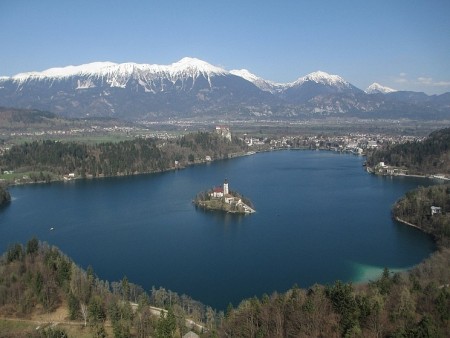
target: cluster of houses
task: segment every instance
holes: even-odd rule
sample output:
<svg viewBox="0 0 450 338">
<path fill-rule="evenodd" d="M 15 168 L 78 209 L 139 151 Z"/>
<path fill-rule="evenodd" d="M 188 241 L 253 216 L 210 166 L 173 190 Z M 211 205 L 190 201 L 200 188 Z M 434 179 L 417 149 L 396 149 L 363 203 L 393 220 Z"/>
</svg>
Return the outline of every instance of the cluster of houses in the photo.
<svg viewBox="0 0 450 338">
<path fill-rule="evenodd" d="M 69 181 L 70 180 L 75 179 L 75 173 L 71 173 L 64 175 L 63 178 L 65 181 Z"/>
<path fill-rule="evenodd" d="M 400 168 L 386 165 L 384 162 L 379 162 L 375 167 L 374 169 L 376 174 L 385 175 L 393 175 L 391 176 L 400 175 L 407 175 L 408 173 L 407 169 Z"/>
</svg>

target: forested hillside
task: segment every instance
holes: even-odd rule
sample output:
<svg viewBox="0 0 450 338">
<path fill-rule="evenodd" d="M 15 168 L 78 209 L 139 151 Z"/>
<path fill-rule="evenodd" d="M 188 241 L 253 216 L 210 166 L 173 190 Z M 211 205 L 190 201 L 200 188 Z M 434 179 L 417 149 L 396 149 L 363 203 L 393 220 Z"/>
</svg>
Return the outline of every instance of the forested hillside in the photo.
<svg viewBox="0 0 450 338">
<path fill-rule="evenodd" d="M 201 132 L 189 134 L 174 140 L 138 139 L 116 143 L 103 143 L 92 145 L 72 142 L 46 141 L 36 141 L 14 146 L 0 158 L 0 170 L 29 173 L 48 172 L 61 177 L 73 172 L 77 177 L 131 175 L 129 174 L 156 172 L 185 166 L 191 163 L 203 161 L 207 155 L 214 159 L 220 159 L 227 158 L 230 154 L 243 153 L 247 149 L 245 143 L 234 137 L 231 142 L 217 134 Z M 34 175 L 35 181 L 50 180 L 46 175 Z"/>
<path fill-rule="evenodd" d="M 23 128 L 31 125 L 35 127 L 41 125 L 47 126 L 55 124 L 59 122 L 64 121 L 62 118 L 58 118 L 55 114 L 49 112 L 36 110 L 30 110 L 10 108 L 0 107 L 0 124 L 1 128 Z"/>
<path fill-rule="evenodd" d="M 413 191 L 409 192 L 394 205 L 393 212 L 394 217 L 415 225 L 427 232 L 433 234 L 439 242 L 450 240 L 450 183 L 443 185 L 438 185 L 425 188 L 421 187 Z M 439 208 L 434 215 L 430 207 L 435 207 Z M 450 247 L 450 242 L 444 242 L 443 244 Z"/>
<path fill-rule="evenodd" d="M 406 168 L 409 174 L 450 174 L 450 128 L 446 128 L 432 133 L 422 142 L 409 142 L 402 144 L 393 145 L 381 150 L 377 150 L 368 155 L 366 163 L 370 166 L 374 166 L 380 162 L 385 162 L 385 164 L 392 166 Z"/>
<path fill-rule="evenodd" d="M 185 295 L 180 296 L 176 293 L 160 288 L 153 288 L 149 295 L 140 287 L 132 283 L 125 277 L 119 282 L 101 281 L 90 267 L 86 271 L 80 268 L 56 248 L 40 242 L 34 237 L 24 246 L 20 244 L 13 244 L 0 259 L 0 317 L 15 318 L 29 318 L 36 313 L 49 313 L 61 307 L 68 307 L 68 316 L 65 320 L 81 327 L 92 337 L 112 336 L 117 337 L 171 337 L 175 335 L 179 337 L 190 330 L 186 325 L 186 318 L 199 322 L 204 322 L 213 330 L 219 315 L 211 309 Z M 64 330 L 60 328 L 55 336 L 53 331 L 44 329 L 35 331 L 15 331 L 10 337 L 63 337 Z M 168 310 L 161 315 L 150 305 Z M 0 326 L 0 338 L 4 336 Z"/>
</svg>

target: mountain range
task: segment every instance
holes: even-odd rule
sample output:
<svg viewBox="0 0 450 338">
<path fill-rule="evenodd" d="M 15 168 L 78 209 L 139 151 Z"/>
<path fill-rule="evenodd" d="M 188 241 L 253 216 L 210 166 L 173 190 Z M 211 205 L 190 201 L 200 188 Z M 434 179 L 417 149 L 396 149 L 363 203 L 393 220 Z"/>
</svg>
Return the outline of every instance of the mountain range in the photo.
<svg viewBox="0 0 450 338">
<path fill-rule="evenodd" d="M 191 118 L 294 119 L 336 114 L 348 116 L 379 118 L 443 119 L 450 118 L 450 93 L 439 95 L 428 95 L 419 92 L 399 91 L 374 83 L 364 91 L 338 76 L 319 71 L 306 75 L 291 83 L 275 83 L 259 77 L 244 69 L 228 71 L 195 58 L 185 58 L 170 65 L 159 65 L 128 63 L 97 62 L 83 65 L 49 69 L 42 72 L 21 73 L 11 77 L 0 77 L 0 106 L 51 111 L 66 117 L 114 117 L 129 120 L 157 120 L 175 118 Z"/>
</svg>

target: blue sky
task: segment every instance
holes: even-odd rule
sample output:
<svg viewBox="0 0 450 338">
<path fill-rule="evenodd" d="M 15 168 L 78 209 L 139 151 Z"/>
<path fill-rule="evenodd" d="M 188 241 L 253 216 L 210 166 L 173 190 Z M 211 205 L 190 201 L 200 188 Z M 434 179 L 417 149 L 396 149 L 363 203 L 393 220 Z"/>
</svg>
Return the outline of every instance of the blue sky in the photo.
<svg viewBox="0 0 450 338">
<path fill-rule="evenodd" d="M 100 61 L 170 64 L 186 56 L 195 57 L 229 70 L 245 68 L 257 75 L 276 82 L 290 82 L 311 72 L 320 70 L 339 75 L 363 90 L 374 81 L 401 90 L 423 91 L 429 94 L 450 92 L 450 0 L 337 1 L 267 0 L 252 1 L 218 0 L 146 1 L 84 0 L 72 1 L 0 0 L 0 76 L 10 76 L 21 72 L 40 71 L 50 68 Z"/>
</svg>

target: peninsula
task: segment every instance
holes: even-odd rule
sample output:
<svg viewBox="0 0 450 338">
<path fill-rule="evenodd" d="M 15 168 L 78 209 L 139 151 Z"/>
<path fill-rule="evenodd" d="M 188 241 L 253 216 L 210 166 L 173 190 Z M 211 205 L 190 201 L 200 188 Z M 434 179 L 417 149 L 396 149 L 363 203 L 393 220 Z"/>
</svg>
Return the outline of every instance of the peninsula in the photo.
<svg viewBox="0 0 450 338">
<path fill-rule="evenodd" d="M 237 192 L 229 190 L 229 184 L 226 178 L 222 186 L 216 187 L 210 190 L 198 193 L 193 202 L 196 206 L 208 210 L 224 211 L 229 213 L 246 214 L 254 213 L 255 211 L 252 202 Z"/>
</svg>

